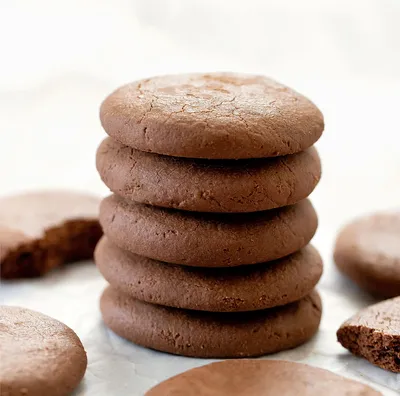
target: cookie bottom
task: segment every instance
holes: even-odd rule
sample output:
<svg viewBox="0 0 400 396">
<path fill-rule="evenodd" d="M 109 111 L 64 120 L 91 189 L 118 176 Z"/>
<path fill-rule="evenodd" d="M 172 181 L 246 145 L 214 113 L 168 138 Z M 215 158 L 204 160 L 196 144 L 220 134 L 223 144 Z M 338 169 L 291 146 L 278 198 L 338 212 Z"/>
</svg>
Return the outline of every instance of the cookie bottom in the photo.
<svg viewBox="0 0 400 396">
<path fill-rule="evenodd" d="M 233 313 L 214 313 L 186 310 L 155 305 L 140 301 L 108 287 L 101 297 L 100 306 L 104 322 L 115 333 L 139 345 L 168 353 L 192 357 L 211 358 L 254 357 L 277 352 L 298 346 L 309 340 L 317 331 L 321 317 L 321 301 L 318 293 L 314 291 L 304 298 L 296 302 L 280 307 L 260 311 Z"/>
</svg>

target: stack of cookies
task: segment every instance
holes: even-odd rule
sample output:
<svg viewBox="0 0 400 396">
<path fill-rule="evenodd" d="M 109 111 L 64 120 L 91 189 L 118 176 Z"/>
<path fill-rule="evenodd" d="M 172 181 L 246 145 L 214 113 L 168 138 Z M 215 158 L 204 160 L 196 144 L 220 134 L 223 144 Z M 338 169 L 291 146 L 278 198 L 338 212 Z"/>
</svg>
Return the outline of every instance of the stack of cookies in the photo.
<svg viewBox="0 0 400 396">
<path fill-rule="evenodd" d="M 319 254 L 309 243 L 317 228 L 317 215 L 307 198 L 321 177 L 321 166 L 317 152 L 312 146 L 320 137 L 324 126 L 322 114 L 312 102 L 293 90 L 265 77 L 224 73 L 211 73 L 157 77 L 129 84 L 118 89 L 103 102 L 100 114 L 102 124 L 109 137 L 102 142 L 97 153 L 97 168 L 104 182 L 114 194 L 102 201 L 100 219 L 105 235 L 97 247 L 95 257 L 98 268 L 110 284 L 101 298 L 101 311 L 106 325 L 119 335 L 140 345 L 166 352 L 195 357 L 244 357 L 257 356 L 295 347 L 310 339 L 318 329 L 321 315 L 321 301 L 314 288 L 321 276 L 322 264 Z"/>
</svg>

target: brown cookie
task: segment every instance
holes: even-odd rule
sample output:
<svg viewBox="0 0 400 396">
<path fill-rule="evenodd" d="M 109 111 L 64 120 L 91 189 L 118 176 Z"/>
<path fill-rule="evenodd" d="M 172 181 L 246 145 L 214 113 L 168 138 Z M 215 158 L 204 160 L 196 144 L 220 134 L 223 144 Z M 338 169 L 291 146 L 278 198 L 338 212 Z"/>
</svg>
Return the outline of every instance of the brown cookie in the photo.
<svg viewBox="0 0 400 396">
<path fill-rule="evenodd" d="M 321 166 L 318 154 L 314 147 L 300 153 L 283 157 L 265 159 L 212 161 L 170 157 L 142 152 L 121 144 L 109 137 L 102 142 L 97 152 L 97 168 L 103 181 L 114 193 L 133 201 L 164 207 L 203 212 L 247 212 L 260 211 L 293 204 L 309 196 L 319 181 L 321 174 Z"/>
<path fill-rule="evenodd" d="M 147 392 L 145 396 L 177 396 L 181 395 L 190 396 L 244 396 L 337 396 L 341 395 L 354 396 L 382 396 L 382 394 L 366 385 L 343 377 L 323 369 L 289 361 L 250 359 L 239 359 L 212 363 L 204 366 L 192 369 L 171 378 L 154 387 Z"/>
<path fill-rule="evenodd" d="M 143 256 L 162 261 L 193 266 L 214 267 L 230 267 L 247 264 L 253 264 L 277 259 L 292 253 L 304 247 L 312 238 L 317 228 L 317 216 L 310 202 L 306 200 L 294 205 L 278 209 L 255 213 L 237 214 L 219 214 L 187 212 L 160 208 L 125 201 L 113 194 L 102 201 L 100 211 L 100 221 L 108 238 L 121 248 Z"/>
<path fill-rule="evenodd" d="M 377 296 L 388 298 L 400 295 L 400 213 L 380 213 L 373 215 L 358 219 L 344 228 L 340 233 L 337 239 L 334 255 L 335 262 L 339 269 L 361 287 Z"/>
<path fill-rule="evenodd" d="M 21 231 L 12 228 L 6 227 L 0 225 L 0 263 L 4 262 L 3 261 L 12 250 L 25 243 L 30 241 L 29 237 Z"/>
<path fill-rule="evenodd" d="M 39 276 L 64 263 L 91 258 L 97 242 L 102 235 L 102 231 L 97 219 L 100 199 L 87 194 L 56 190 L 50 191 L 34 192 L 0 198 L 0 242 L 1 252 L 0 256 L 1 278 L 8 279 Z"/>
<path fill-rule="evenodd" d="M 112 137 L 124 144 L 142 151 L 187 158 L 228 159 L 273 157 L 296 153 L 307 149 L 319 139 L 324 128 L 323 116 L 317 107 L 305 97 L 289 88 L 263 76 L 228 73 L 211 73 L 162 76 L 134 82 L 118 89 L 105 99 L 100 110 L 100 118 L 105 131 Z"/>
<path fill-rule="evenodd" d="M 103 237 L 96 248 L 95 255 L 95 261 L 100 271 L 107 281 L 115 288 L 137 299 L 148 302 L 173 307 L 206 311 L 225 312 L 260 310 L 286 304 L 301 299 L 310 293 L 317 283 L 322 273 L 322 260 L 317 251 L 310 245 L 287 257 L 276 261 L 257 265 L 236 267 L 227 269 L 223 268 L 200 268 L 169 264 L 153 260 L 124 251 L 115 246 L 107 239 Z M 179 285 L 178 289 L 170 286 Z"/>
<path fill-rule="evenodd" d="M 0 306 L 0 347 L 1 365 L 0 374 L 0 392 L 2 396 L 19 396 L 23 395 L 36 396 L 50 395 L 55 396 L 69 395 L 79 384 L 84 376 L 87 364 L 87 357 L 81 342 L 73 330 L 62 323 L 41 313 L 18 307 L 6 306 Z"/>
<path fill-rule="evenodd" d="M 318 328 L 321 316 L 321 302 L 318 293 L 314 291 L 308 296 L 297 302 L 284 306 L 261 311 L 226 313 L 215 313 L 178 309 L 151 304 L 137 300 L 129 296 L 118 292 L 109 287 L 103 293 L 100 304 L 102 314 L 105 324 L 117 334 L 139 345 L 169 353 L 187 356 L 206 358 L 241 357 L 259 356 L 295 347 L 307 341 L 314 335 Z"/>
<path fill-rule="evenodd" d="M 351 352 L 366 359 L 370 362 L 384 369 L 400 373 L 400 297 L 396 297 L 365 308 L 345 322 L 341 326 L 337 333 L 338 341 Z"/>
</svg>

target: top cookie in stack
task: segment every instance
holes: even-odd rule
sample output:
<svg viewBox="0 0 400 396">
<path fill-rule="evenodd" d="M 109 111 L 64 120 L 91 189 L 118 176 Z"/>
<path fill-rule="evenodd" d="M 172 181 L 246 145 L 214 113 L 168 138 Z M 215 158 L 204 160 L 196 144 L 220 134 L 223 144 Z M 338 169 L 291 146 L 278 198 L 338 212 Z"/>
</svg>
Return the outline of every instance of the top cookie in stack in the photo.
<svg viewBox="0 0 400 396">
<path fill-rule="evenodd" d="M 317 229 L 317 216 L 307 197 L 314 189 L 322 175 L 318 153 L 312 146 L 321 135 L 324 126 L 322 114 L 312 102 L 293 90 L 265 77 L 227 73 L 214 73 L 157 77 L 132 83 L 117 89 L 102 104 L 100 114 L 102 125 L 110 137 L 103 141 L 97 152 L 97 168 L 104 182 L 114 194 L 103 201 L 99 218 L 106 236 L 97 247 L 96 263 L 112 287 L 104 293 L 101 304 L 104 321 L 117 333 L 139 344 L 169 352 L 193 356 L 214 357 L 253 356 L 293 347 L 307 340 L 317 330 L 321 314 L 319 297 L 313 290 L 323 270 L 319 254 L 308 244 Z M 205 345 L 204 338 L 218 326 L 224 335 Z M 206 311 L 200 319 L 198 311 Z"/>
<path fill-rule="evenodd" d="M 243 159 L 272 157 L 292 154 L 305 150 L 315 143 L 321 135 L 324 125 L 322 115 L 316 106 L 306 98 L 293 90 L 266 77 L 225 73 L 211 73 L 156 77 L 123 86 L 110 95 L 102 105 L 100 113 L 102 125 L 108 134 L 123 144 L 143 151 L 178 157 L 214 159 Z"/>
</svg>

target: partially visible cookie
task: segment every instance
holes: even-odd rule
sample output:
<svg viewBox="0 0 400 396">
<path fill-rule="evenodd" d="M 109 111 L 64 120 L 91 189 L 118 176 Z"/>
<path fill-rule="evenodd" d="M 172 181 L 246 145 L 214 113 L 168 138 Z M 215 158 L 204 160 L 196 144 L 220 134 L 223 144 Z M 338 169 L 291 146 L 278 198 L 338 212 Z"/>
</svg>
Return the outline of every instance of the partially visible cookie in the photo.
<svg viewBox="0 0 400 396">
<path fill-rule="evenodd" d="M 260 310 L 286 304 L 303 298 L 313 290 L 322 273 L 322 261 L 317 251 L 310 245 L 287 257 L 276 261 L 255 265 L 230 268 L 200 268 L 169 264 L 133 254 L 118 248 L 107 239 L 103 237 L 97 246 L 95 253 L 95 261 L 100 271 L 107 281 L 115 288 L 137 299 L 151 303 L 172 307 L 207 311 L 226 312 Z M 172 288 L 171 285 L 180 285 Z"/>
<path fill-rule="evenodd" d="M 58 190 L 50 191 L 34 192 L 0 198 L 0 256 L 1 278 L 8 279 L 39 276 L 64 263 L 91 258 L 95 247 L 102 234 L 101 228 L 97 218 L 100 201 L 98 197 L 87 194 Z"/>
<path fill-rule="evenodd" d="M 100 111 L 100 117 L 103 128 L 110 136 L 126 145 L 143 151 L 179 157 L 217 159 L 261 158 L 291 154 L 305 150 L 315 143 L 321 135 L 324 128 L 323 116 L 317 107 L 305 97 L 293 90 L 273 80 L 263 76 L 229 73 L 211 73 L 207 74 L 189 74 L 155 77 L 134 82 L 121 87 L 107 97 L 102 104 Z"/>
<path fill-rule="evenodd" d="M 293 348 L 309 340 L 317 331 L 321 316 L 321 302 L 318 293 L 314 291 L 309 295 L 299 301 L 284 306 L 261 311 L 226 313 L 215 313 L 186 310 L 161 306 L 140 301 L 116 291 L 109 287 L 104 292 L 101 298 L 100 307 L 105 324 L 117 334 L 137 344 L 161 351 L 180 355 L 205 358 L 242 357 L 258 356 L 283 350 Z M 171 285 L 171 287 L 179 287 L 179 285 Z"/>
<path fill-rule="evenodd" d="M 3 261 L 13 249 L 15 249 L 19 246 L 30 241 L 30 238 L 25 234 L 22 231 L 8 227 L 0 226 L 0 263 L 4 262 Z"/>
<path fill-rule="evenodd" d="M 171 378 L 154 387 L 147 392 L 145 396 L 224 396 L 228 395 L 233 396 L 322 396 L 337 396 L 341 395 L 352 396 L 383 396 L 379 392 L 362 383 L 345 378 L 323 369 L 289 361 L 250 359 L 239 359 L 212 363 L 204 366 L 192 369 Z"/>
<path fill-rule="evenodd" d="M 334 257 L 336 264 L 341 271 L 352 279 L 359 286 L 377 296 L 387 298 L 398 296 L 400 295 L 400 213 L 379 213 L 374 215 L 369 216 L 358 219 L 346 226 L 340 233 L 337 239 L 334 253 Z"/>
<path fill-rule="evenodd" d="M 209 161 L 170 157 L 142 152 L 121 144 L 108 137 L 102 143 L 97 152 L 97 168 L 104 183 L 116 194 L 132 201 L 163 207 L 202 212 L 250 212 L 261 211 L 293 204 L 309 196 L 317 184 L 321 176 L 321 166 L 318 154 L 314 147 L 302 152 L 288 156 L 268 159 Z"/>
<path fill-rule="evenodd" d="M 41 313 L 18 307 L 6 306 L 0 306 L 0 354 L 1 358 L 0 381 L 0 394 L 6 396 L 19 396 L 23 395 L 36 396 L 48 395 L 55 396 L 69 395 L 80 383 L 84 375 L 87 364 L 87 357 L 81 342 L 73 330 L 62 323 Z"/>
<path fill-rule="evenodd" d="M 312 239 L 317 227 L 317 216 L 310 201 L 305 200 L 291 206 L 262 212 L 231 214 L 222 214 L 187 212 L 150 206 L 127 201 L 115 195 L 111 195 L 102 201 L 100 209 L 100 221 L 107 237 L 119 247 L 139 255 L 162 261 L 192 266 L 213 267 L 227 267 L 264 262 L 280 258 L 301 249 Z"/>
<path fill-rule="evenodd" d="M 366 359 L 370 362 L 384 369 L 400 373 L 400 297 L 396 297 L 365 308 L 345 322 L 341 326 L 337 333 L 338 341 L 351 352 Z"/>
</svg>

